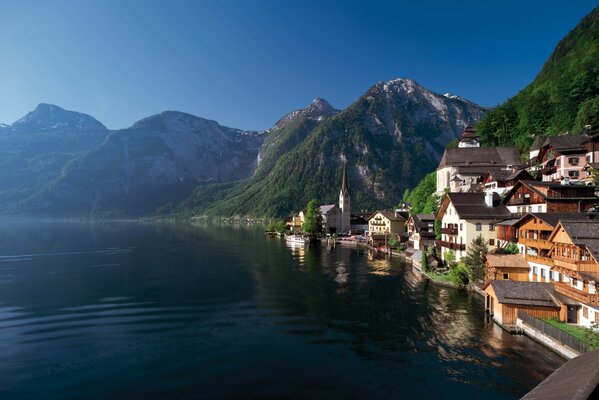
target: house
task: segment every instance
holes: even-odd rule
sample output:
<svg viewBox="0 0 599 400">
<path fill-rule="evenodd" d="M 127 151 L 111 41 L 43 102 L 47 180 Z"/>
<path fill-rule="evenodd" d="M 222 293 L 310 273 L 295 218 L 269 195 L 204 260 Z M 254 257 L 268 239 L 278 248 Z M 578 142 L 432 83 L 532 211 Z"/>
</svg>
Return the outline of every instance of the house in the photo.
<svg viewBox="0 0 599 400">
<path fill-rule="evenodd" d="M 502 202 L 512 213 L 523 215 L 530 212 L 545 213 L 583 212 L 589 209 L 599 202 L 599 198 L 594 194 L 595 188 L 591 186 L 572 184 L 562 184 L 549 182 L 533 181 L 519 181 L 505 196 Z"/>
<path fill-rule="evenodd" d="M 297 214 L 292 216 L 289 220 L 286 221 L 286 226 L 291 230 L 294 232 L 297 231 L 301 231 L 304 220 L 306 209 L 304 209 Z"/>
<path fill-rule="evenodd" d="M 436 194 L 440 196 L 447 191 L 454 192 L 465 192 L 482 189 L 482 182 L 485 175 L 491 170 L 511 169 L 519 164 L 519 153 L 515 147 L 480 147 L 480 139 L 473 128 L 468 127 L 462 134 L 457 148 L 446 149 L 437 169 L 437 187 Z"/>
<path fill-rule="evenodd" d="M 555 318 L 563 321 L 566 307 L 557 294 L 553 285 L 549 283 L 527 282 L 508 280 L 489 280 L 484 284 L 485 298 L 485 309 L 492 316 L 494 321 L 503 326 L 512 326 L 516 325 L 517 310 L 521 310 L 537 318 Z"/>
<path fill-rule="evenodd" d="M 561 281 L 559 273 L 552 271 L 553 261 L 551 257 L 551 251 L 553 244 L 549 239 L 553 231 L 561 219 L 576 220 L 585 220 L 589 217 L 583 213 L 528 213 L 517 221 L 514 227 L 516 231 L 517 241 L 520 252 L 531 267 L 529 278 L 530 281 L 549 282 Z"/>
<path fill-rule="evenodd" d="M 483 179 L 483 190 L 485 193 L 490 192 L 495 192 L 501 196 L 511 190 L 519 180 L 534 180 L 530 173 L 524 169 L 518 169 L 516 170 L 490 170 Z"/>
<path fill-rule="evenodd" d="M 466 255 L 466 251 L 472 240 L 482 234 L 490 250 L 496 248 L 497 237 L 495 227 L 497 223 L 510 218 L 511 214 L 505 205 L 500 204 L 501 198 L 495 193 L 448 193 L 443 200 L 436 218 L 441 224 L 442 239 L 434 242 L 440 248 L 443 260 L 445 260 L 445 252 L 451 250 L 455 252 L 457 261 Z"/>
<path fill-rule="evenodd" d="M 485 281 L 494 280 L 500 280 L 529 281 L 529 273 L 530 267 L 521 255 L 515 254 L 487 254 L 486 259 L 486 272 Z"/>
<path fill-rule="evenodd" d="M 586 173 L 583 170 L 586 160 L 587 151 L 584 144 L 590 137 L 585 134 L 568 134 L 564 135 L 547 137 L 540 149 L 537 158 L 539 165 L 543 181 L 552 182 L 576 182 L 586 177 Z"/>
<path fill-rule="evenodd" d="M 510 243 L 517 243 L 518 238 L 516 225 L 520 219 L 517 218 L 507 219 L 496 224 L 497 235 L 497 239 L 498 247 L 502 248 L 506 246 Z"/>
<path fill-rule="evenodd" d="M 434 244 L 435 236 L 434 224 L 435 220 L 435 214 L 412 214 L 407 221 L 408 246 L 418 250 L 422 250 L 428 247 L 429 245 Z"/>
<path fill-rule="evenodd" d="M 374 213 L 368 220 L 368 230 L 369 240 L 372 245 L 376 247 L 382 245 L 386 245 L 389 239 L 390 235 L 395 235 L 398 237 L 406 237 L 406 232 L 405 228 L 407 220 L 407 215 L 404 213 L 396 212 L 388 210 L 382 210 Z"/>
<path fill-rule="evenodd" d="M 596 175 L 599 174 L 599 133 L 595 133 L 590 135 L 588 140 L 586 140 L 583 144 L 585 148 L 586 152 L 585 160 L 586 164 L 583 168 L 584 173 L 584 178 L 581 178 L 581 182 L 587 185 L 595 185 L 596 179 Z"/>
<path fill-rule="evenodd" d="M 558 273 L 560 279 L 554 283 L 556 291 L 578 302 L 577 310 L 569 310 L 568 317 L 568 322 L 589 326 L 594 322 L 599 324 L 599 221 L 592 213 L 586 221 L 578 220 L 572 221 L 560 220 L 548 239 L 553 245 L 550 252 L 553 262 L 552 270 Z"/>
<path fill-rule="evenodd" d="M 338 226 L 338 222 L 340 211 L 336 204 L 330 204 L 328 205 L 324 205 L 320 206 L 320 212 L 322 216 L 323 220 L 323 229 L 325 233 L 330 234 L 336 233 Z"/>
<path fill-rule="evenodd" d="M 368 230 L 368 219 L 372 213 L 357 213 L 355 214 L 351 214 L 350 223 L 350 229 L 353 234 L 357 234 L 364 235 Z"/>
</svg>

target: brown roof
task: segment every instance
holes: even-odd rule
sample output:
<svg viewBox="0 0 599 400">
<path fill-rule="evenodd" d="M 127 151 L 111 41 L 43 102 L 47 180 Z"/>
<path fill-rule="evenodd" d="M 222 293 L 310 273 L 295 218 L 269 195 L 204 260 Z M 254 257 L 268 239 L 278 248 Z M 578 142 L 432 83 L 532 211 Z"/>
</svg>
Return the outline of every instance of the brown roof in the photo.
<svg viewBox="0 0 599 400">
<path fill-rule="evenodd" d="M 381 210 L 374 212 L 368 219 L 368 220 L 372 219 L 377 213 L 383 214 L 382 215 L 391 221 L 404 221 L 407 219 L 403 215 L 398 213 L 397 216 L 394 211 L 386 210 Z"/>
<path fill-rule="evenodd" d="M 578 245 L 583 245 L 594 254 L 595 259 L 599 261 L 599 218 L 595 217 L 596 218 L 583 221 L 568 221 L 562 220 L 560 221 L 562 226 L 574 243 Z"/>
<path fill-rule="evenodd" d="M 446 149 L 440 163 L 439 168 L 450 166 L 502 166 L 515 165 L 519 164 L 519 154 L 516 148 L 512 147 L 467 147 L 463 148 L 458 148 Z"/>
<path fill-rule="evenodd" d="M 487 265 L 491 268 L 523 268 L 530 269 L 529 265 L 526 261 L 522 255 L 516 254 L 506 254 L 502 255 L 492 254 L 488 254 L 486 257 L 487 261 Z"/>
<path fill-rule="evenodd" d="M 586 152 L 586 151 L 583 145 L 589 138 L 589 136 L 585 134 L 566 134 L 568 135 L 551 136 L 546 138 L 546 139 L 543 143 L 542 147 L 552 147 L 560 152 L 575 151 Z"/>
<path fill-rule="evenodd" d="M 595 350 L 584 354 L 568 361 L 555 371 L 530 392 L 520 400 L 560 400 L 564 399 L 575 400 L 580 400 L 596 398 L 599 384 L 599 350 Z"/>
<path fill-rule="evenodd" d="M 503 220 L 511 217 L 511 214 L 505 205 L 500 204 L 501 199 L 495 192 L 493 195 L 493 207 L 488 207 L 485 202 L 485 193 L 459 192 L 452 193 L 448 193 L 447 196 L 455 208 L 458 215 L 464 219 L 474 218 L 487 219 L 499 219 Z"/>
<path fill-rule="evenodd" d="M 554 287 L 551 283 L 532 282 L 503 280 L 491 280 L 488 284 L 492 286 L 498 301 L 503 304 L 529 305 L 532 306 L 557 307 L 561 306 L 556 298 Z"/>
<path fill-rule="evenodd" d="M 557 201 L 588 200 L 599 200 L 594 194 L 594 187 L 585 185 L 575 184 L 566 185 L 552 182 L 534 181 L 519 180 L 514 186 L 505 196 L 503 200 L 503 204 L 506 204 L 522 185 L 526 186 L 540 196 L 545 200 Z M 566 190 L 570 192 L 574 191 L 579 193 L 573 196 L 567 197 L 550 197 L 540 189 L 540 187 L 551 189 Z"/>
<path fill-rule="evenodd" d="M 528 213 L 518 220 L 518 226 L 522 223 L 531 218 L 537 218 L 541 220 L 547 224 L 552 227 L 556 227 L 560 220 L 569 220 L 567 221 L 576 220 L 585 220 L 589 219 L 589 215 L 585 213 Z"/>
</svg>

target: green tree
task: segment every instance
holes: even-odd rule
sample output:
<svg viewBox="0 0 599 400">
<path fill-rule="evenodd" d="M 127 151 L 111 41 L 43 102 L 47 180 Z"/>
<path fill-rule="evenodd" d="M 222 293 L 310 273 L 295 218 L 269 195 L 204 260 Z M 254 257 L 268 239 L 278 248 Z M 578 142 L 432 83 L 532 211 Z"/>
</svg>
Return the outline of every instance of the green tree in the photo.
<svg viewBox="0 0 599 400">
<path fill-rule="evenodd" d="M 508 243 L 506 246 L 500 249 L 498 249 L 498 252 L 502 254 L 519 254 L 520 252 L 518 246 L 514 243 Z"/>
<path fill-rule="evenodd" d="M 467 285 L 469 282 L 469 272 L 466 266 L 461 262 L 450 267 L 450 281 L 457 285 Z"/>
<path fill-rule="evenodd" d="M 456 255 L 454 251 L 453 250 L 449 250 L 444 253 L 444 259 L 448 266 L 450 266 L 450 267 L 455 264 L 456 259 Z"/>
<path fill-rule="evenodd" d="M 435 220 L 434 225 L 435 236 L 436 240 L 440 240 L 441 238 L 442 232 L 441 234 L 442 225 L 440 220 Z"/>
<path fill-rule="evenodd" d="M 480 235 L 473 239 L 469 248 L 466 256 L 464 259 L 464 264 L 469 274 L 470 281 L 475 282 L 483 279 L 485 274 L 485 257 L 488 251 L 488 249 L 484 236 Z"/>
<path fill-rule="evenodd" d="M 421 264 L 421 268 L 426 272 L 430 272 L 430 266 L 428 262 L 428 254 L 426 250 L 424 250 L 422 251 Z"/>
<path fill-rule="evenodd" d="M 286 230 L 287 230 L 287 226 L 283 220 L 274 220 L 276 221 L 272 221 L 266 226 L 266 230 L 270 232 L 282 232 Z"/>
<path fill-rule="evenodd" d="M 313 235 L 319 234 L 323 232 L 323 219 L 319 207 L 319 203 L 316 199 L 312 199 L 308 204 L 306 213 L 304 217 L 304 222 L 302 225 L 302 229 L 304 233 L 315 234 Z"/>
</svg>

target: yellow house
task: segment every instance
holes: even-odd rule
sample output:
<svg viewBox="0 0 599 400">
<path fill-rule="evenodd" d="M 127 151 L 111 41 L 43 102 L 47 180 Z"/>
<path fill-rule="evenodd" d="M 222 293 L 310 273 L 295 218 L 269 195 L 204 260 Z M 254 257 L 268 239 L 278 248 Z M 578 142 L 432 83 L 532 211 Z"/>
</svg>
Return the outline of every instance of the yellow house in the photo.
<svg viewBox="0 0 599 400">
<path fill-rule="evenodd" d="M 368 220 L 368 230 L 370 236 L 377 235 L 402 234 L 405 232 L 406 218 L 400 214 L 392 211 L 384 210 L 375 212 Z"/>
</svg>

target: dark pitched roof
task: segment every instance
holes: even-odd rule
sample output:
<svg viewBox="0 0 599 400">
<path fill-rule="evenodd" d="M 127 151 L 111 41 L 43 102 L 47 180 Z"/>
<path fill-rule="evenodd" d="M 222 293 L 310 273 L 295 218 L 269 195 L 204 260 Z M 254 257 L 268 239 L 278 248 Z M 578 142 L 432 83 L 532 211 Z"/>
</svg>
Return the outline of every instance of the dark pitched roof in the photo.
<svg viewBox="0 0 599 400">
<path fill-rule="evenodd" d="M 560 400 L 564 399 L 575 400 L 582 400 L 594 398 L 598 395 L 599 377 L 599 349 L 591 352 L 585 353 L 565 363 L 520 400 Z"/>
<path fill-rule="evenodd" d="M 537 218 L 543 221 L 552 227 L 556 227 L 560 220 L 586 220 L 590 217 L 585 213 L 528 213 L 518 220 L 518 225 L 522 222 L 531 217 Z"/>
<path fill-rule="evenodd" d="M 545 140 L 545 137 L 541 136 L 537 136 L 530 149 L 530 151 L 540 150 L 540 149 L 542 145 Z"/>
<path fill-rule="evenodd" d="M 585 185 L 575 184 L 564 185 L 560 183 L 540 181 L 531 181 L 519 180 L 514 186 L 505 196 L 502 202 L 506 204 L 517 191 L 521 185 L 525 185 L 540 196 L 545 200 L 558 201 L 570 201 L 577 200 L 575 201 L 586 200 L 599 200 L 594 194 L 594 187 Z M 550 189 L 568 190 L 571 194 L 572 191 L 583 192 L 589 192 L 588 195 L 578 195 L 567 197 L 550 197 L 538 188 L 543 187 Z"/>
<path fill-rule="evenodd" d="M 414 225 L 418 228 L 422 229 L 423 228 L 428 228 L 430 224 L 434 223 L 435 219 L 435 215 L 433 214 L 415 214 L 411 216 L 414 222 Z"/>
<path fill-rule="evenodd" d="M 554 286 L 550 283 L 532 282 L 504 280 L 493 280 L 489 282 L 492 287 L 499 302 L 505 304 L 511 304 L 537 306 L 554 307 L 561 307 L 555 296 Z"/>
<path fill-rule="evenodd" d="M 592 252 L 596 260 L 599 260 L 599 219 L 588 219 L 584 221 L 577 220 L 573 221 L 560 220 L 561 225 L 575 244 L 586 246 L 588 250 Z"/>
<path fill-rule="evenodd" d="M 450 166 L 502 166 L 515 165 L 519 164 L 519 154 L 516 148 L 512 147 L 467 147 L 463 148 L 458 148 L 446 149 L 440 163 L 439 168 Z"/>
<path fill-rule="evenodd" d="M 448 193 L 447 196 L 455 208 L 460 218 L 501 219 L 503 220 L 511 217 L 511 214 L 505 205 L 500 204 L 501 198 L 495 193 L 493 193 L 493 207 L 488 207 L 485 202 L 485 193 L 462 192 L 456 192 L 454 193 Z"/>
<path fill-rule="evenodd" d="M 561 152 L 568 151 L 579 151 L 586 152 L 583 145 L 589 138 L 589 136 L 585 134 L 569 134 L 565 135 L 553 136 L 547 137 L 543 143 L 542 147 L 550 146 Z"/>
</svg>

